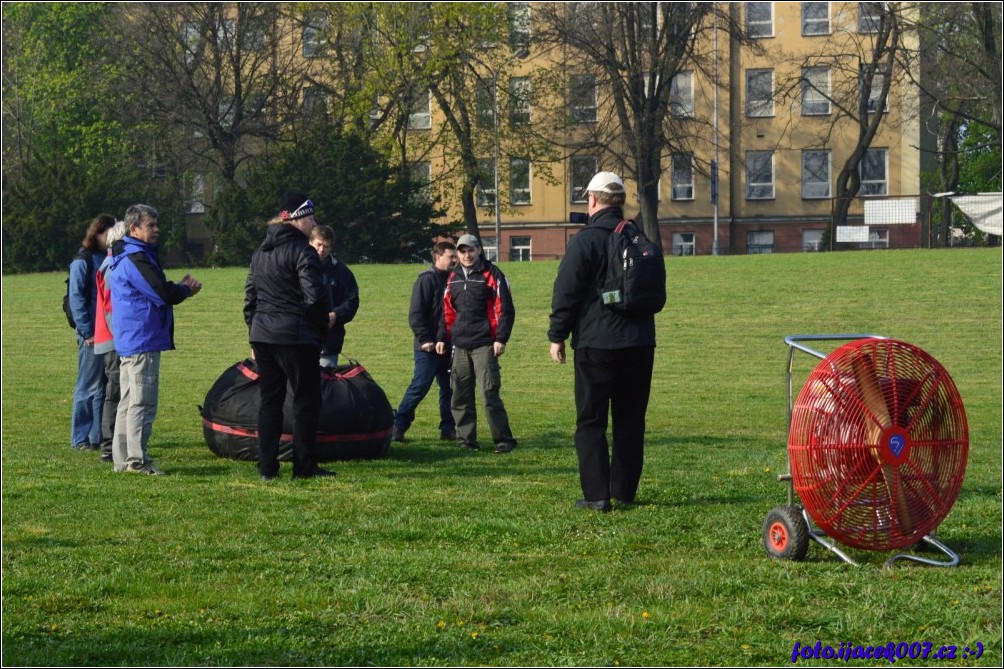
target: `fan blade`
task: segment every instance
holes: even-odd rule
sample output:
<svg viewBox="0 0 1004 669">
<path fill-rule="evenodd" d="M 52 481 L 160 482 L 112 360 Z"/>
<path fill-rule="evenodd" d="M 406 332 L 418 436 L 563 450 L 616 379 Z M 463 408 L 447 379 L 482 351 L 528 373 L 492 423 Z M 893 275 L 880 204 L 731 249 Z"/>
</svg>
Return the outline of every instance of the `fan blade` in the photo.
<svg viewBox="0 0 1004 669">
<path fill-rule="evenodd" d="M 853 357 L 851 362 L 856 381 L 861 393 L 861 398 L 866 408 L 876 420 L 866 427 L 868 444 L 877 446 L 883 430 L 892 424 L 890 413 L 884 397 L 879 386 L 873 359 L 868 353 L 862 353 Z M 896 467 L 884 463 L 878 448 L 870 448 L 871 453 L 881 467 L 883 478 L 889 493 L 890 503 L 893 504 L 900 529 L 907 534 L 913 531 L 914 524 L 907 502 L 905 492 L 899 480 L 899 474 Z"/>
</svg>

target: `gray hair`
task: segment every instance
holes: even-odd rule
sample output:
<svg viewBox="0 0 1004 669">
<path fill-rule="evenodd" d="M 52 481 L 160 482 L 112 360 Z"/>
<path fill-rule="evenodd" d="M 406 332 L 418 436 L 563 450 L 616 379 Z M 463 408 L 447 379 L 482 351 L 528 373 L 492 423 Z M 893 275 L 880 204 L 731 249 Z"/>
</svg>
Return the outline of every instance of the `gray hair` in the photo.
<svg viewBox="0 0 1004 669">
<path fill-rule="evenodd" d="M 151 219 L 155 220 L 160 217 L 156 209 L 149 205 L 137 204 L 129 207 L 126 211 L 124 218 L 124 222 L 127 228 L 139 227 L 144 219 Z"/>
<path fill-rule="evenodd" d="M 117 220 L 113 227 L 109 228 L 106 235 L 106 244 L 109 249 L 112 245 L 112 244 L 127 235 L 128 231 L 128 227 L 123 220 Z"/>
</svg>

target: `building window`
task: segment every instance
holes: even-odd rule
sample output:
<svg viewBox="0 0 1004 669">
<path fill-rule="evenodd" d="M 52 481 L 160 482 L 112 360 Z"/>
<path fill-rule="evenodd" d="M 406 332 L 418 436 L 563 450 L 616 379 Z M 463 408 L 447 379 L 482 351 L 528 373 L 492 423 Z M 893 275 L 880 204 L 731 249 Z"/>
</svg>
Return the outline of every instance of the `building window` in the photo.
<svg viewBox="0 0 1004 669">
<path fill-rule="evenodd" d="M 595 76 L 587 74 L 582 75 L 571 75 L 570 100 L 571 114 L 574 121 L 580 123 L 595 122 L 597 118 L 597 97 Z"/>
<path fill-rule="evenodd" d="M 766 230 L 768 231 L 747 231 L 747 254 L 769 254 L 773 253 L 774 247 L 774 231 Z"/>
<path fill-rule="evenodd" d="M 570 173 L 571 203 L 587 203 L 587 198 L 586 188 L 591 178 L 597 173 L 597 160 L 595 156 L 575 156 L 570 159 Z"/>
<path fill-rule="evenodd" d="M 695 234 L 691 232 L 672 233 L 672 252 L 674 256 L 691 256 L 695 255 Z"/>
<path fill-rule="evenodd" d="M 672 183 L 672 190 L 671 197 L 674 201 L 694 199 L 694 181 L 693 154 L 687 153 L 678 153 L 672 155 L 671 175 Z"/>
<path fill-rule="evenodd" d="M 862 100 L 867 94 L 867 109 L 868 113 L 873 113 L 879 110 L 879 103 L 886 78 L 886 74 L 882 71 L 876 71 L 871 76 L 870 85 L 868 85 L 869 80 L 868 69 L 866 66 L 861 66 L 859 79 L 860 83 L 860 93 Z M 882 111 L 885 112 L 889 111 L 887 94 Z"/>
<path fill-rule="evenodd" d="M 186 64 L 190 65 L 195 61 L 199 54 L 201 39 L 201 35 L 198 23 L 192 22 L 185 22 L 182 28 L 182 38 L 184 46 L 185 60 Z"/>
<path fill-rule="evenodd" d="M 884 2 L 858 2 L 858 32 L 863 34 L 879 32 L 881 25 L 884 12 Z"/>
<path fill-rule="evenodd" d="M 888 154 L 887 149 L 870 149 L 865 152 L 859 166 L 859 170 L 861 183 L 859 191 L 859 196 L 883 196 L 888 194 L 887 171 L 887 162 Z"/>
<path fill-rule="evenodd" d="M 802 198 L 809 199 L 821 199 L 830 197 L 830 174 L 831 170 L 830 161 L 830 150 L 807 150 L 802 152 Z"/>
<path fill-rule="evenodd" d="M 773 36 L 773 26 L 772 7 L 773 3 L 769 2 L 746 2 L 746 32 L 748 37 L 769 37 Z"/>
<path fill-rule="evenodd" d="M 510 238 L 510 261 L 525 262 L 532 260 L 531 236 L 515 236 Z"/>
<path fill-rule="evenodd" d="M 868 238 L 868 242 L 862 242 L 859 248 L 866 249 L 885 249 L 889 248 L 889 228 L 883 228 L 869 227 Z"/>
<path fill-rule="evenodd" d="M 413 183 L 412 197 L 413 201 L 421 203 L 428 203 L 432 201 L 431 190 L 431 179 L 432 177 L 430 161 L 417 161 L 411 165 L 411 176 Z"/>
<path fill-rule="evenodd" d="M 305 86 L 303 90 L 303 111 L 306 116 L 323 116 L 327 114 L 327 93 L 323 88 L 316 86 Z"/>
<path fill-rule="evenodd" d="M 829 6 L 830 2 L 801 2 L 802 36 L 825 35 L 830 34 Z"/>
<path fill-rule="evenodd" d="M 510 202 L 514 205 L 527 205 L 532 203 L 531 188 L 531 161 L 526 159 L 519 158 L 510 160 Z"/>
<path fill-rule="evenodd" d="M 477 205 L 483 207 L 493 207 L 495 204 L 495 164 L 494 159 L 478 159 L 478 166 L 479 173 L 478 184 L 476 191 L 477 197 Z"/>
<path fill-rule="evenodd" d="M 408 126 L 409 129 L 421 129 L 426 130 L 431 129 L 431 93 L 427 90 L 420 93 L 412 102 L 409 109 Z"/>
<path fill-rule="evenodd" d="M 823 250 L 822 245 L 823 236 L 825 231 L 822 229 L 813 229 L 811 230 L 803 230 L 802 235 L 802 248 L 804 252 L 817 252 Z"/>
<path fill-rule="evenodd" d="M 769 117 L 774 115 L 773 90 L 773 69 L 752 69 L 746 71 L 747 102 L 746 107 L 747 117 Z"/>
<path fill-rule="evenodd" d="M 512 50 L 517 51 L 521 49 L 529 48 L 531 40 L 531 2 L 508 2 L 509 30 L 509 45 Z"/>
<path fill-rule="evenodd" d="M 478 127 L 485 128 L 495 128 L 495 90 L 493 81 L 479 81 L 476 85 L 475 91 L 476 111 L 476 122 Z"/>
<path fill-rule="evenodd" d="M 830 71 L 828 67 L 811 67 L 803 69 L 802 86 L 802 115 L 830 115 Z"/>
<path fill-rule="evenodd" d="M 747 174 L 746 195 L 746 200 L 774 199 L 774 176 L 773 151 L 748 151 L 746 158 L 746 170 Z"/>
<path fill-rule="evenodd" d="M 498 249 L 495 236 L 482 236 L 481 240 L 482 244 L 482 249 L 484 258 L 493 262 L 498 262 Z"/>
<path fill-rule="evenodd" d="M 509 91 L 510 95 L 509 104 L 509 119 L 511 125 L 528 125 L 531 121 L 531 85 L 529 77 L 512 77 L 509 82 Z"/>
<path fill-rule="evenodd" d="M 188 213 L 193 214 L 201 214 L 205 212 L 205 174 L 201 173 L 194 173 L 191 177 L 191 186 L 189 200 Z"/>
<path fill-rule="evenodd" d="M 316 57 L 325 55 L 327 47 L 327 35 L 328 19 L 327 15 L 319 13 L 313 13 L 304 17 L 302 33 L 302 55 L 305 57 Z"/>
<path fill-rule="evenodd" d="M 228 97 L 218 103 L 218 115 L 217 119 L 221 127 L 228 129 L 232 127 L 236 116 L 236 108 L 237 106 L 233 97 Z"/>
<path fill-rule="evenodd" d="M 683 71 L 676 74 L 671 81 L 670 92 L 670 108 L 672 116 L 685 117 L 692 117 L 694 114 L 694 85 L 693 72 L 687 71 Z"/>
</svg>

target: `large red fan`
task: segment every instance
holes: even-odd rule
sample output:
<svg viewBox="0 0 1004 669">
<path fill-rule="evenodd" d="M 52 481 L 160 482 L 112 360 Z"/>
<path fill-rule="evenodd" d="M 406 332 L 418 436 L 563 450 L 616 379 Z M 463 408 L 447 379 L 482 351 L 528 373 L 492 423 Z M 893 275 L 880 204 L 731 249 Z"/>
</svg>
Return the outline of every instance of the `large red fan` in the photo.
<svg viewBox="0 0 1004 669">
<path fill-rule="evenodd" d="M 894 340 L 869 338 L 847 343 L 824 358 L 807 379 L 792 409 L 788 447 L 793 485 L 810 517 L 826 534 L 847 545 L 870 550 L 887 550 L 909 546 L 932 532 L 947 515 L 959 493 L 968 457 L 968 429 L 961 397 L 949 374 L 934 358 L 915 346 Z"/>
</svg>

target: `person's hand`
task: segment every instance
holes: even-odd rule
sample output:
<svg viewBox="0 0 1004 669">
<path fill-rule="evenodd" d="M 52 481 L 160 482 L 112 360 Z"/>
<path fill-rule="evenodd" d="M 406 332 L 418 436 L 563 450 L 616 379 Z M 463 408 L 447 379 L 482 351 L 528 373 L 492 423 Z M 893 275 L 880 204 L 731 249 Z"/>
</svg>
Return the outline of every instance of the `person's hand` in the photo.
<svg viewBox="0 0 1004 669">
<path fill-rule="evenodd" d="M 328 325 L 329 329 L 334 327 L 336 322 L 337 318 L 336 312 L 329 312 L 328 317 Z"/>
<path fill-rule="evenodd" d="M 85 345 L 89 346 L 93 346 L 94 342 L 94 337 L 91 337 L 84 340 L 85 341 Z"/>
<path fill-rule="evenodd" d="M 189 287 L 189 296 L 194 296 L 201 290 L 202 284 L 190 275 L 187 274 L 181 279 L 180 284 Z"/>
<path fill-rule="evenodd" d="M 437 342 L 435 345 L 435 350 L 438 355 L 442 355 L 445 353 L 445 349 L 446 345 L 445 342 Z"/>
<path fill-rule="evenodd" d="M 493 342 L 493 352 L 495 357 L 499 357 L 504 353 L 506 348 L 506 344 L 501 342 Z"/>
<path fill-rule="evenodd" d="M 550 348 L 550 354 L 555 363 L 564 364 L 566 360 L 565 347 L 564 342 L 552 342 Z"/>
<path fill-rule="evenodd" d="M 436 346 L 434 342 L 426 342 L 420 345 L 420 349 L 424 352 L 430 353 L 434 351 Z"/>
</svg>

